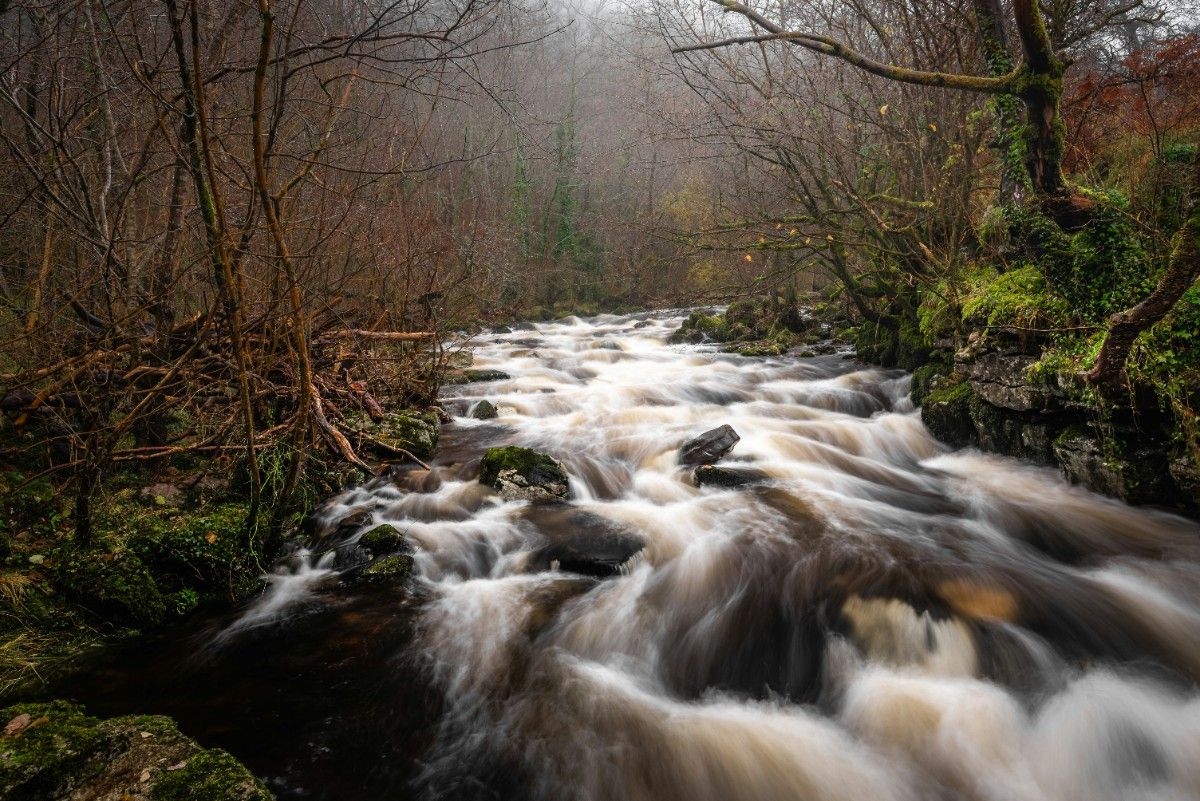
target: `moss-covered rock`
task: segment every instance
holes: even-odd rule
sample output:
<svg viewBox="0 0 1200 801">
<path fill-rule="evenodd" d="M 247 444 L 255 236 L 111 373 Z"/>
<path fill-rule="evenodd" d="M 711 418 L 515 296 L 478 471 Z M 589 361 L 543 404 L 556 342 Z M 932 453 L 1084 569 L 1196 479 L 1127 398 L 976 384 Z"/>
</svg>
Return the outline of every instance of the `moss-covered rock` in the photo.
<svg viewBox="0 0 1200 801">
<path fill-rule="evenodd" d="M 147 515 L 125 524 L 129 531 L 126 541 L 128 547 L 150 570 L 164 594 L 177 597 L 177 611 L 184 611 L 189 597 L 194 595 L 198 602 L 234 602 L 245 597 L 258 587 L 261 570 L 256 560 L 246 547 L 245 528 L 249 505 L 242 502 L 231 502 L 171 513 Z"/>
<path fill-rule="evenodd" d="M 441 419 L 437 410 L 431 409 L 403 409 L 386 412 L 380 420 L 374 420 L 361 412 L 346 414 L 346 420 L 350 427 L 347 432 L 359 452 L 369 452 L 382 459 L 391 459 L 406 453 L 421 459 L 431 458 L 436 449 L 440 431 Z"/>
<path fill-rule="evenodd" d="M 481 460 L 479 481 L 498 490 L 505 498 L 511 500 L 556 501 L 565 499 L 569 493 L 569 479 L 560 462 L 545 454 L 525 447 L 509 446 L 488 449 Z"/>
<path fill-rule="evenodd" d="M 442 383 L 446 385 L 459 385 L 475 383 L 482 383 L 506 380 L 512 378 L 509 374 L 503 371 L 492 369 L 464 369 L 451 372 L 444 376 Z"/>
<path fill-rule="evenodd" d="M 474 419 L 484 420 L 497 418 L 498 411 L 495 405 L 488 400 L 484 399 L 475 404 L 470 410 L 469 416 Z"/>
<path fill-rule="evenodd" d="M 273 798 L 265 786 L 230 755 L 218 749 L 206 750 L 180 733 L 169 718 L 153 716 L 130 716 L 103 720 L 87 716 L 79 706 L 63 701 L 17 705 L 0 711 L 0 721 L 6 724 L 0 743 L 0 797 L 14 801 L 65 801 L 79 799 L 144 799 L 148 801 L 269 801 Z"/>
<path fill-rule="evenodd" d="M 914 404 L 920 406 L 933 388 L 935 380 L 949 376 L 953 369 L 953 365 L 947 360 L 936 360 L 919 367 L 913 371 L 911 381 L 911 396 Z"/>
<path fill-rule="evenodd" d="M 400 550 L 405 547 L 406 541 L 402 533 L 396 528 L 389 524 L 382 524 L 364 533 L 358 541 L 358 545 L 376 555 L 381 555 L 391 553 Z"/>
<path fill-rule="evenodd" d="M 392 554 L 376 560 L 363 569 L 362 576 L 365 580 L 372 581 L 394 580 L 406 577 L 412 573 L 414 566 L 414 558 L 409 554 Z"/>
<path fill-rule="evenodd" d="M 382 443 L 382 448 L 368 441 L 368 446 L 380 456 L 386 457 L 395 455 L 395 451 L 406 451 L 420 459 L 431 458 L 436 449 L 440 431 L 440 420 L 436 412 L 431 410 L 423 411 L 404 410 L 385 414 L 383 420 L 365 429 L 372 439 Z"/>
<path fill-rule="evenodd" d="M 116 553 L 94 550 L 80 552 L 64 549 L 55 554 L 53 569 L 55 586 L 61 592 L 93 613 L 118 624 L 141 626 L 154 626 L 162 623 L 168 613 L 168 604 L 153 576 L 138 556 L 130 552 Z"/>
<path fill-rule="evenodd" d="M 969 383 L 964 381 L 939 387 L 927 393 L 921 408 L 922 420 L 933 436 L 939 440 L 956 447 L 962 447 L 971 443 L 975 435 L 975 429 L 971 417 L 971 400 L 974 396 Z"/>
</svg>

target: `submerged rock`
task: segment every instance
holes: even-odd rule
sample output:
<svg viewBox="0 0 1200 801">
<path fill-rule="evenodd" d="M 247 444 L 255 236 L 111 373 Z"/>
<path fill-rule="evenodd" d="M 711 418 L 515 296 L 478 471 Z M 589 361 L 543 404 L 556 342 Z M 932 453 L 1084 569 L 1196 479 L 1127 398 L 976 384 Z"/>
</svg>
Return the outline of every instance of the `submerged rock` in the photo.
<svg viewBox="0 0 1200 801">
<path fill-rule="evenodd" d="M 768 475 L 758 470 L 747 468 L 731 468 L 708 465 L 702 465 L 695 468 L 693 472 L 693 479 L 697 485 L 704 486 L 737 487 L 760 483 L 769 479 Z"/>
<path fill-rule="evenodd" d="M 615 575 L 626 562 L 645 547 L 644 539 L 615 522 L 596 514 L 563 506 L 553 507 L 532 507 L 525 516 L 550 542 L 532 554 L 529 565 L 534 570 L 554 569 L 599 578 Z"/>
<path fill-rule="evenodd" d="M 475 404 L 470 410 L 469 415 L 471 418 L 480 420 L 493 419 L 498 416 L 498 411 L 494 404 L 488 400 L 484 399 Z"/>
<path fill-rule="evenodd" d="M 528 448 L 511 446 L 487 449 L 481 461 L 479 481 L 499 491 L 506 500 L 526 500 L 534 502 L 554 502 L 564 500 L 569 496 L 569 479 L 561 464 L 550 456 Z"/>
<path fill-rule="evenodd" d="M 0 711 L 0 718 L 8 722 L 0 741 L 0 797 L 14 801 L 120 801 L 142 799 L 161 801 L 271 801 L 272 795 L 260 781 L 226 751 L 204 748 L 180 733 L 171 719 L 158 716 L 127 716 L 103 720 L 87 716 L 79 706 L 62 700 L 49 703 L 23 704 Z"/>
<path fill-rule="evenodd" d="M 740 440 L 739 436 L 730 425 L 726 424 L 714 429 L 710 430 L 684 443 L 681 447 L 679 453 L 679 463 L 696 465 L 716 462 L 730 451 Z"/>
</svg>

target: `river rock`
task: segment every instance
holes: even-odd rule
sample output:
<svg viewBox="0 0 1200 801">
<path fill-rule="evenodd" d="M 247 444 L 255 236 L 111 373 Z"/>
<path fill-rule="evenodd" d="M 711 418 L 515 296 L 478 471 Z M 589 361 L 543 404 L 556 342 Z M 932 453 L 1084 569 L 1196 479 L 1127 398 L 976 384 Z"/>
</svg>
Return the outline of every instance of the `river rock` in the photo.
<svg viewBox="0 0 1200 801">
<path fill-rule="evenodd" d="M 693 472 L 693 479 L 698 486 L 736 487 L 750 485 L 768 480 L 769 476 L 761 471 L 748 468 L 732 468 L 709 465 L 702 465 L 695 468 Z"/>
<path fill-rule="evenodd" d="M 405 547 L 406 541 L 402 533 L 395 527 L 389 524 L 382 524 L 371 529 L 363 534 L 359 539 L 357 544 L 375 556 L 379 556 L 399 551 Z"/>
<path fill-rule="evenodd" d="M 399 553 L 382 557 L 372 562 L 362 569 L 358 577 L 362 580 L 370 582 L 395 581 L 406 578 L 413 573 L 414 566 L 414 558 L 408 553 Z"/>
<path fill-rule="evenodd" d="M 679 453 L 679 460 L 681 464 L 691 464 L 696 465 L 713 463 L 725 456 L 740 440 L 739 436 L 730 425 L 726 424 L 714 429 L 710 430 L 684 443 L 681 447 Z"/>
<path fill-rule="evenodd" d="M 511 375 L 501 370 L 489 369 L 464 369 L 447 374 L 442 381 L 448 385 L 455 385 L 491 382 L 511 379 Z"/>
<path fill-rule="evenodd" d="M 561 464 L 550 456 L 528 448 L 511 446 L 487 449 L 480 464 L 479 481 L 499 491 L 506 500 L 527 500 L 533 502 L 555 502 L 565 500 L 569 494 L 569 479 Z"/>
<path fill-rule="evenodd" d="M 473 405 L 469 413 L 470 418 L 482 420 L 493 419 L 498 416 L 498 411 L 494 404 L 488 400 L 484 399 Z"/>
<path fill-rule="evenodd" d="M 616 575 L 625 563 L 645 547 L 644 539 L 615 522 L 596 514 L 562 506 L 530 507 L 525 516 L 550 542 L 530 555 L 529 567 L 534 570 L 558 569 L 562 571 L 600 578 Z"/>
<path fill-rule="evenodd" d="M 56 801 L 138 799 L 186 799 L 190 801 L 272 801 L 273 797 L 264 785 L 229 754 L 219 749 L 205 749 L 179 732 L 172 719 L 158 716 L 127 716 L 102 720 L 85 715 L 81 707 L 64 701 L 13 706 L 0 712 L 4 720 L 30 719 L 29 724 L 6 732 L 0 740 L 0 798 Z"/>
</svg>

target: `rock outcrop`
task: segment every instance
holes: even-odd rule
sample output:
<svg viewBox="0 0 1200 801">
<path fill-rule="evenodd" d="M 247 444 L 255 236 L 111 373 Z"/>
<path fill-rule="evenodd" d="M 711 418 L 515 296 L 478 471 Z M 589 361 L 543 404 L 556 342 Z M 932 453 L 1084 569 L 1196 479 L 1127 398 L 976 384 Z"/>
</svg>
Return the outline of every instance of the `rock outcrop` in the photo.
<svg viewBox="0 0 1200 801">
<path fill-rule="evenodd" d="M 1200 488 L 1186 459 L 1173 454 L 1171 443 L 1157 442 L 1143 435 L 1136 421 L 1119 422 L 1091 420 L 1067 390 L 1034 380 L 1030 375 L 1035 359 L 1026 353 L 988 350 L 978 343 L 957 353 L 952 367 L 944 367 L 944 373 L 929 380 L 920 397 L 922 420 L 936 438 L 955 447 L 973 446 L 988 451 L 1060 468 L 1065 477 L 1092 490 L 1136 504 L 1152 504 L 1186 509 L 1200 506 Z"/>
</svg>

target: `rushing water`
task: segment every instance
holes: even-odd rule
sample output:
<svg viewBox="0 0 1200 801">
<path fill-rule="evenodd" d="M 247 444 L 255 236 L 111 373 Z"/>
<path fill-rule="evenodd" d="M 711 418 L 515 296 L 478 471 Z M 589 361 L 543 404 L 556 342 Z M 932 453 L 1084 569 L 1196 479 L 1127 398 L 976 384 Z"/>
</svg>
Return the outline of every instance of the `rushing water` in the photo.
<svg viewBox="0 0 1200 801">
<path fill-rule="evenodd" d="M 366 522 L 342 541 L 343 553 L 375 523 L 392 522 L 416 545 L 416 589 L 338 584 L 338 558 L 299 555 L 280 567 L 265 595 L 200 645 L 194 637 L 135 658 L 157 667 L 102 669 L 80 693 L 106 712 L 134 706 L 176 713 L 190 733 L 235 751 L 287 798 L 717 801 L 938 799 L 1175 800 L 1200 798 L 1200 531 L 1193 522 L 1116 503 L 1066 484 L 1053 472 L 968 450 L 951 452 L 931 438 L 909 400 L 909 377 L 841 357 L 750 359 L 665 342 L 681 318 L 634 316 L 571 320 L 484 338 L 475 350 L 476 367 L 503 369 L 512 379 L 457 388 L 445 402 L 454 417 L 435 467 L 376 482 L 335 499 L 319 517 L 327 530 L 355 511 Z M 482 450 L 492 444 L 530 445 L 558 457 L 570 473 L 573 498 L 567 509 L 504 501 L 474 480 Z M 739 488 L 697 487 L 676 456 L 682 441 L 727 422 L 742 438 L 722 464 L 752 468 L 766 480 Z M 564 572 L 538 558 L 544 545 L 586 535 L 642 537 L 644 549 L 603 580 Z M 500 407 L 498 419 L 478 422 L 466 414 L 482 398 Z"/>
</svg>

